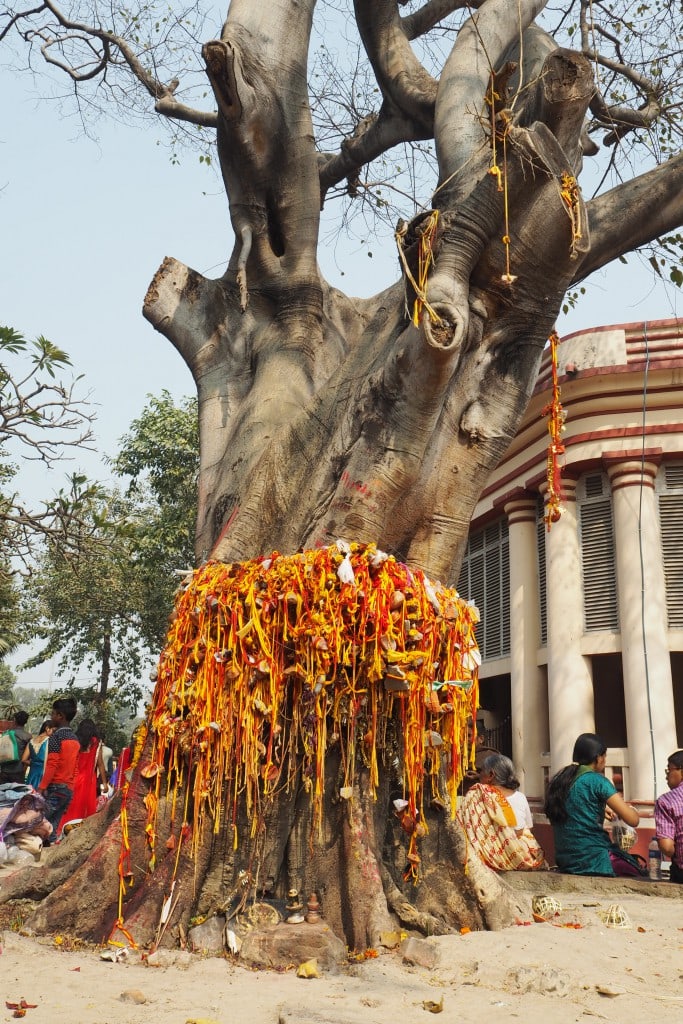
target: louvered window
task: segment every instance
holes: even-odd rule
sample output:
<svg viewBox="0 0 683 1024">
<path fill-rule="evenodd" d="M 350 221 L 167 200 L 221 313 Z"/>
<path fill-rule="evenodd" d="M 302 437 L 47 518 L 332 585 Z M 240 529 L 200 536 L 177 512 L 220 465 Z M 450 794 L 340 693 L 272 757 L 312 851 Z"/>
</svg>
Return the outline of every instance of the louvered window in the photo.
<svg viewBox="0 0 683 1024">
<path fill-rule="evenodd" d="M 668 628 L 683 628 L 683 545 L 681 541 L 683 534 L 683 463 L 666 464 L 658 474 L 656 484 L 658 498 L 667 607 Z"/>
<path fill-rule="evenodd" d="M 459 593 L 476 604 L 480 611 L 481 621 L 477 627 L 477 637 L 484 661 L 508 654 L 510 650 L 509 551 L 507 517 L 470 535 L 464 557 L 458 585 Z"/>
<path fill-rule="evenodd" d="M 547 606 L 546 583 L 546 536 L 547 528 L 544 517 L 545 511 L 543 499 L 539 498 L 537 509 L 536 527 L 537 539 L 537 558 L 539 593 L 540 646 L 547 646 Z"/>
<path fill-rule="evenodd" d="M 584 597 L 584 627 L 586 632 L 599 631 L 618 631 L 619 626 L 616 581 L 616 566 L 611 494 L 607 478 L 601 474 L 593 474 L 582 477 L 577 488 L 577 512 L 581 547 L 582 577 Z"/>
</svg>

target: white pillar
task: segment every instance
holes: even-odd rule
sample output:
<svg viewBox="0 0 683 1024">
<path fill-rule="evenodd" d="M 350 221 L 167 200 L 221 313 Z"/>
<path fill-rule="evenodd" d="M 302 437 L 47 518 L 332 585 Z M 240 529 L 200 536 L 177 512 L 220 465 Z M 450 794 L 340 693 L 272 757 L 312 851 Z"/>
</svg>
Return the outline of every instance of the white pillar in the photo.
<svg viewBox="0 0 683 1024">
<path fill-rule="evenodd" d="M 540 643 L 540 626 L 536 531 L 537 499 L 534 495 L 524 494 L 507 502 L 504 507 L 509 528 L 510 606 L 511 629 L 510 633 L 512 757 L 519 774 L 522 791 L 529 797 L 543 797 L 543 773 L 540 758 L 542 751 L 546 749 L 548 729 L 547 693 L 544 673 L 537 663 L 537 656 Z"/>
<path fill-rule="evenodd" d="M 613 460 L 606 458 L 613 497 L 617 580 L 629 765 L 629 791 L 631 799 L 649 802 L 666 790 L 663 772 L 667 757 L 677 747 L 672 678 L 667 632 L 666 594 L 659 520 L 654 484 L 657 470 L 656 463 L 617 459 Z"/>
<path fill-rule="evenodd" d="M 571 762 L 573 747 L 578 734 L 595 731 L 593 684 L 590 660 L 581 654 L 581 641 L 584 631 L 584 607 L 580 547 L 576 514 L 576 481 L 563 477 L 564 500 L 560 519 L 546 533 L 546 560 L 548 680 L 551 774 Z"/>
</svg>

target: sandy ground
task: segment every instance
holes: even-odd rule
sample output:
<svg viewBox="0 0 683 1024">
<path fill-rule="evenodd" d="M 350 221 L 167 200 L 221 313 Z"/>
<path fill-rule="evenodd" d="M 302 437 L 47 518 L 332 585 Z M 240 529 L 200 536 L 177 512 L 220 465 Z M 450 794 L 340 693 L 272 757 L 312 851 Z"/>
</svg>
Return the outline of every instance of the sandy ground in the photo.
<svg viewBox="0 0 683 1024">
<path fill-rule="evenodd" d="M 26 1010 L 26 1024 L 148 1024 L 152 1020 L 168 1024 L 249 1022 L 253 1024 L 324 1022 L 379 1024 L 425 1020 L 437 1009 L 440 1021 L 524 1019 L 529 1024 L 562 1024 L 594 1018 L 626 1024 L 653 1021 L 661 1016 L 683 1022 L 683 887 L 632 883 L 630 889 L 587 879 L 567 892 L 555 877 L 552 894 L 563 903 L 563 912 L 550 923 L 521 924 L 500 932 L 482 932 L 434 938 L 418 945 L 422 965 L 406 963 L 401 948 L 310 980 L 296 977 L 296 965 L 284 973 L 248 970 L 235 960 L 161 951 L 161 966 L 146 966 L 135 952 L 127 962 L 104 962 L 100 949 L 68 949 L 64 940 L 30 938 L 6 926 L 2 934 L 0 959 L 1 1021 L 15 1020 L 14 1010 L 5 1006 L 23 999 L 37 1006 Z M 630 928 L 608 928 L 600 914 L 616 902 L 630 917 Z M 531 892 L 517 875 L 514 886 L 531 908 Z M 533 879 L 537 894 L 549 889 L 538 879 Z"/>
</svg>

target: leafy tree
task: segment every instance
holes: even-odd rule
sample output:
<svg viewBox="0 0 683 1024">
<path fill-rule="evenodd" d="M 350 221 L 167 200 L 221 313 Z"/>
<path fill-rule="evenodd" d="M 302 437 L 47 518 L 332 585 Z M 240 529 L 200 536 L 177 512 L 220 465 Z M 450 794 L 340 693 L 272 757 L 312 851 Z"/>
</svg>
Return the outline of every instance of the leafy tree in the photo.
<svg viewBox="0 0 683 1024">
<path fill-rule="evenodd" d="M 165 259 L 147 291 L 143 313 L 183 356 L 197 385 L 200 444 L 197 555 L 233 562 L 276 549 L 288 552 L 342 538 L 373 542 L 435 578 L 456 579 L 472 511 L 490 472 L 515 434 L 536 378 L 544 345 L 567 294 L 611 261 L 660 242 L 677 253 L 683 216 L 679 11 L 666 0 L 606 3 L 482 0 L 473 8 L 459 0 L 356 0 L 343 26 L 356 32 L 371 87 L 362 92 L 363 73 L 337 73 L 328 92 L 314 65 L 311 91 L 306 80 L 316 28 L 327 40 L 328 67 L 334 63 L 335 5 L 309 0 L 232 0 L 221 35 L 201 48 L 215 109 L 202 110 L 176 43 L 193 31 L 193 10 L 157 17 L 153 7 L 99 10 L 87 21 L 87 4 L 63 11 L 50 1 L 6 12 L 0 37 L 14 31 L 66 74 L 84 106 L 128 94 L 138 113 L 146 102 L 183 131 L 213 132 L 233 227 L 227 271 L 212 281 L 174 259 Z M 422 915 L 425 887 L 404 887 L 385 846 L 387 811 L 373 802 L 359 755 L 352 812 L 340 824 L 334 862 L 320 869 L 328 900 L 345 898 L 344 937 L 359 948 L 374 939 L 370 914 L 389 903 L 400 920 L 431 929 L 457 927 L 464 914 L 477 925 L 509 919 L 509 905 L 492 877 L 469 887 L 459 865 L 442 863 L 443 879 L 460 870 L 461 900 L 455 883 Z M 153 938 L 164 893 L 173 881 L 178 916 L 187 923 L 197 899 L 210 903 L 213 879 L 223 881 L 222 898 L 268 858 L 277 892 L 284 893 L 311 861 L 295 794 L 287 792 L 254 831 L 257 837 L 234 853 L 230 817 L 224 814 L 198 865 L 171 854 L 132 899 L 138 937 Z M 406 201 L 396 229 L 403 279 L 367 301 L 332 289 L 320 272 L 321 206 L 341 201 L 388 214 L 389 169 L 423 153 L 433 156 L 433 177 Z M 46 902 L 32 923 L 43 928 L 72 926 L 100 938 L 102 921 L 99 881 L 106 866 L 115 874 L 118 854 L 112 843 L 98 846 L 95 888 L 87 865 Z M 441 825 L 430 816 L 423 857 L 438 878 Z M 580 186 L 585 159 L 605 153 L 595 195 L 585 197 Z M 137 835 L 144 831 L 143 780 L 137 772 L 128 811 Z M 378 867 L 360 876 L 354 868 L 360 862 Z"/>
<path fill-rule="evenodd" d="M 0 542 L 0 668 L 3 667 L 2 659 L 17 646 L 21 639 L 21 628 L 20 595 L 14 580 L 14 576 L 11 570 L 9 559 L 2 557 L 2 546 Z"/>
<path fill-rule="evenodd" d="M 160 649 L 166 634 L 168 613 L 178 581 L 178 571 L 194 565 L 194 540 L 197 504 L 197 477 L 199 461 L 199 443 L 196 399 L 187 399 L 176 404 L 169 392 L 163 390 L 159 397 L 148 396 L 148 404 L 120 442 L 120 450 L 111 463 L 114 472 L 121 478 L 129 477 L 127 496 L 138 512 L 130 523 L 130 541 L 135 553 L 136 572 L 143 580 L 144 597 L 140 613 L 141 630 L 149 649 Z"/>
<path fill-rule="evenodd" d="M 88 446 L 92 440 L 91 427 L 93 416 L 88 410 L 87 401 L 76 394 L 81 377 L 65 385 L 56 376 L 71 366 L 69 358 L 64 351 L 42 336 L 30 342 L 12 327 L 0 326 L 0 552 L 6 573 L 15 568 L 17 560 L 27 563 L 37 540 L 48 539 L 68 548 L 72 530 L 78 527 L 80 511 L 97 489 L 82 476 L 72 475 L 66 488 L 61 489 L 56 496 L 33 507 L 27 507 L 18 490 L 13 489 L 17 460 L 36 460 L 51 468 L 71 452 Z"/>
<path fill-rule="evenodd" d="M 14 685 L 14 703 L 28 711 L 31 717 L 30 725 L 26 728 L 38 727 L 49 716 L 52 703 L 56 696 L 51 689 L 38 686 Z"/>
<path fill-rule="evenodd" d="M 196 402 L 189 400 L 176 405 L 167 391 L 158 398 L 150 396 L 149 403 L 121 442 L 121 450 L 111 463 L 117 475 L 131 478 L 126 494 L 100 491 L 83 511 L 77 546 L 65 551 L 61 545 L 48 544 L 27 587 L 34 637 L 46 643 L 26 664 L 30 668 L 60 654 L 61 682 L 84 704 L 126 706 L 134 712 L 142 696 L 141 675 L 164 641 L 179 568 L 186 571 L 193 559 L 198 453 Z M 97 686 L 84 687 L 76 681 L 85 667 L 97 672 Z M 98 721 L 106 711 L 103 707 L 94 716 Z"/>
<path fill-rule="evenodd" d="M 96 722 L 100 736 L 112 750 L 115 755 L 119 754 L 122 748 L 128 745 L 134 727 L 139 720 L 135 712 L 128 707 L 122 707 L 112 700 L 84 700 L 82 692 L 77 691 L 72 694 L 79 700 L 79 719 L 89 718 Z"/>
<path fill-rule="evenodd" d="M 83 519 L 85 526 L 76 549 L 67 551 L 56 545 L 48 545 L 26 587 L 35 640 L 44 640 L 44 645 L 23 667 L 31 668 L 61 654 L 59 665 L 62 686 L 76 688 L 76 676 L 86 668 L 98 674 L 95 687 L 77 688 L 82 699 L 103 701 L 115 691 L 120 702 L 135 708 L 141 694 L 139 682 L 148 652 L 139 631 L 140 611 L 144 605 L 144 589 L 137 575 L 128 522 L 131 511 L 128 503 L 116 491 L 92 500 Z"/>
<path fill-rule="evenodd" d="M 16 681 L 16 677 L 10 666 L 0 659 L 0 708 L 3 708 L 14 703 L 18 699 L 15 695 L 14 689 Z"/>
</svg>

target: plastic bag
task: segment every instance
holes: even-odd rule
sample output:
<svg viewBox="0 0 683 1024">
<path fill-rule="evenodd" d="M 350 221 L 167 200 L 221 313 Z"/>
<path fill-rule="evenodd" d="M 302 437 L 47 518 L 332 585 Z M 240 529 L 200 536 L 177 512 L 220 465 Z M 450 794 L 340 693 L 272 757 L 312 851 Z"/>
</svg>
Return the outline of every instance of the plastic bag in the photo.
<svg viewBox="0 0 683 1024">
<path fill-rule="evenodd" d="M 24 864 L 34 863 L 34 857 L 28 850 L 22 849 L 15 845 L 7 847 L 7 865 L 20 866 Z"/>
<path fill-rule="evenodd" d="M 634 846 L 637 840 L 637 831 L 632 826 L 620 821 L 613 824 L 611 830 L 611 838 L 615 845 L 622 851 L 628 851 Z"/>
</svg>

